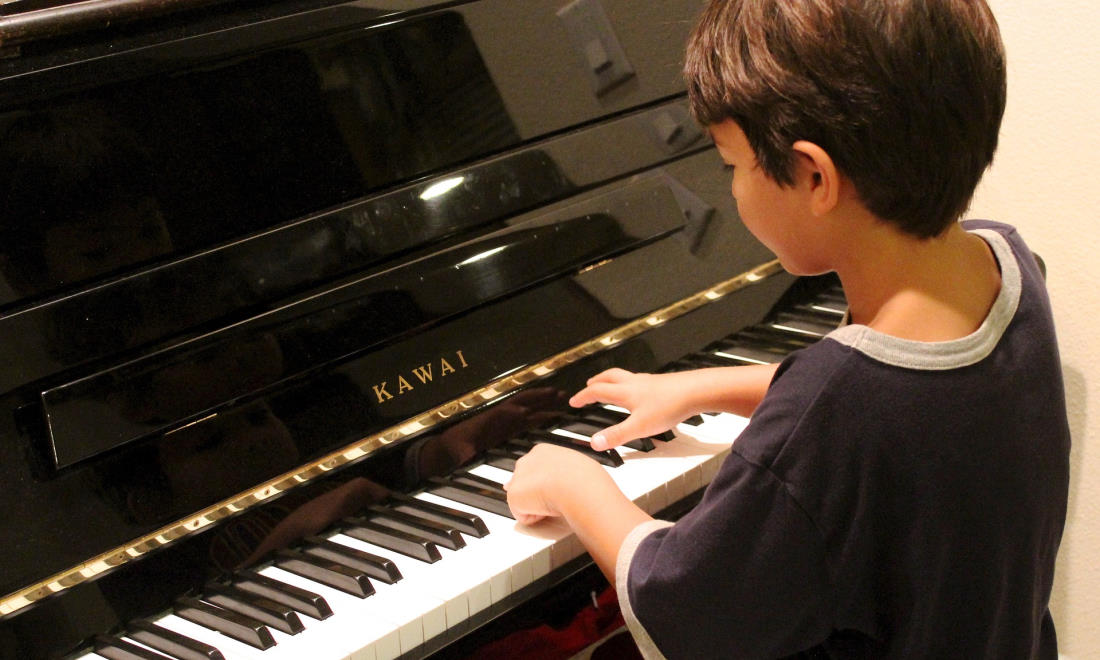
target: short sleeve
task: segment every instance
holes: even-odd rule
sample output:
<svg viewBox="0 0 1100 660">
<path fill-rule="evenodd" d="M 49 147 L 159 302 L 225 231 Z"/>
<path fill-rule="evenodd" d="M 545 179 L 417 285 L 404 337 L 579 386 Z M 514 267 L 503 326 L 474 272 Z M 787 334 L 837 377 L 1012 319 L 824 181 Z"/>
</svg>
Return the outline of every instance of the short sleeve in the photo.
<svg viewBox="0 0 1100 660">
<path fill-rule="evenodd" d="M 713 657 L 780 657 L 803 651 L 830 635 L 830 582 L 820 533 L 777 476 L 734 452 L 725 462 L 697 508 L 673 525 L 650 524 L 635 531 L 620 551 L 616 580 L 628 625 L 647 657 L 688 658 Z"/>
</svg>

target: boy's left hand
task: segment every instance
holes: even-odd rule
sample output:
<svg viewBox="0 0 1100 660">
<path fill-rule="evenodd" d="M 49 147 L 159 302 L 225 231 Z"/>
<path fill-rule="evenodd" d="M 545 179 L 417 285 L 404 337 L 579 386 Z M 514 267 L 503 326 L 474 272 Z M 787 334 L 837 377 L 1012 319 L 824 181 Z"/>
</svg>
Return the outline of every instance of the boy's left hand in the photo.
<svg viewBox="0 0 1100 660">
<path fill-rule="evenodd" d="M 625 496 L 603 466 L 587 456 L 571 449 L 549 444 L 539 444 L 516 462 L 512 478 L 504 487 L 508 495 L 508 504 L 516 521 L 527 526 L 548 517 L 563 517 L 609 581 L 614 583 L 618 554 L 624 540 L 632 529 L 652 518 Z"/>
<path fill-rule="evenodd" d="M 579 452 L 567 448 L 549 444 L 537 444 L 533 449 L 515 463 L 512 479 L 503 486 L 508 495 L 508 504 L 516 520 L 521 523 L 530 525 L 548 517 L 561 517 L 570 505 L 584 501 L 601 480 L 612 482 L 608 474 L 597 462 Z"/>
</svg>

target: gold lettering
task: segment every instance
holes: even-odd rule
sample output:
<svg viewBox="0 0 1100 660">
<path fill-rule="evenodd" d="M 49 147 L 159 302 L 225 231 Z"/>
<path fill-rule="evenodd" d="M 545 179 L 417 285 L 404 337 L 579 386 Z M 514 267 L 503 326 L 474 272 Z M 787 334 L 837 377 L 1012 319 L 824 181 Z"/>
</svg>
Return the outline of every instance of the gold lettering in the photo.
<svg viewBox="0 0 1100 660">
<path fill-rule="evenodd" d="M 372 386 L 374 394 L 378 403 L 384 403 L 416 389 L 414 383 L 426 384 L 433 381 L 436 374 L 434 370 L 434 361 L 429 361 L 413 368 L 409 372 L 414 378 L 408 379 L 403 375 L 396 376 L 397 390 L 392 393 L 387 389 L 389 385 L 388 381 L 382 381 L 378 384 Z M 444 357 L 440 357 L 438 374 L 441 378 L 469 366 L 463 351 L 458 350 L 453 353 L 458 362 L 453 362 Z"/>
<path fill-rule="evenodd" d="M 394 397 L 386 391 L 386 381 L 384 381 L 379 385 L 374 385 L 373 389 L 379 403 L 381 403 Z"/>
<path fill-rule="evenodd" d="M 419 380 L 423 384 L 432 380 L 433 377 L 432 372 L 432 364 L 429 363 L 413 369 L 413 373 Z"/>
</svg>

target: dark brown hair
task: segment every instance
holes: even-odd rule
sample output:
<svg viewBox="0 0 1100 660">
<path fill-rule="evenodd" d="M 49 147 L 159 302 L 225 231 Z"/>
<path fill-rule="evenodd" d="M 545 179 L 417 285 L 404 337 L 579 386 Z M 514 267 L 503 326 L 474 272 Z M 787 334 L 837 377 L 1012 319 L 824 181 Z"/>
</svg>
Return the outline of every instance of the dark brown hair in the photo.
<svg viewBox="0 0 1100 660">
<path fill-rule="evenodd" d="M 1004 52 L 997 24 L 984 0 L 711 0 L 689 40 L 684 72 L 693 112 L 700 122 L 708 125 L 731 119 L 741 126 L 764 173 L 782 185 L 793 184 L 793 142 L 804 139 L 822 146 L 855 187 L 868 210 L 912 235 L 924 238 L 939 234 L 962 215 L 995 150 L 1006 96 Z"/>
</svg>

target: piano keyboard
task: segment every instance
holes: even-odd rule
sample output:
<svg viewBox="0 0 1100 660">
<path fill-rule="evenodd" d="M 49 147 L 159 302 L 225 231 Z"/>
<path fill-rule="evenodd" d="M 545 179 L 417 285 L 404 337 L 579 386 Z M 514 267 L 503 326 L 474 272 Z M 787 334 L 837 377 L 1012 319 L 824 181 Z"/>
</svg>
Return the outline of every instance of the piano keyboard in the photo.
<svg viewBox="0 0 1100 660">
<path fill-rule="evenodd" d="M 712 478 L 748 420 L 731 414 L 701 415 L 686 421 L 662 438 L 633 443 L 604 453 L 587 448 L 588 434 L 624 416 L 626 411 L 605 405 L 577 411 L 551 428 L 516 439 L 482 457 L 476 465 L 432 482 L 424 491 L 370 509 L 292 550 L 281 551 L 266 566 L 234 575 L 233 584 L 211 584 L 197 597 L 179 599 L 170 613 L 130 623 L 126 630 L 94 639 L 94 648 L 73 660 L 176 658 L 181 660 L 338 658 L 388 660 L 414 651 L 436 637 L 469 624 L 470 618 L 581 556 L 585 550 L 561 520 L 548 520 L 527 528 L 510 518 L 501 486 L 509 479 L 511 463 L 535 442 L 575 443 L 601 461 L 621 490 L 646 512 L 654 515 L 704 487 Z M 793 349 L 812 343 L 840 323 L 845 311 L 842 294 L 832 290 L 818 295 L 814 302 L 785 311 L 668 365 L 667 370 L 774 362 Z"/>
</svg>

